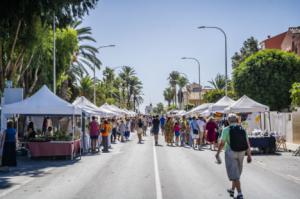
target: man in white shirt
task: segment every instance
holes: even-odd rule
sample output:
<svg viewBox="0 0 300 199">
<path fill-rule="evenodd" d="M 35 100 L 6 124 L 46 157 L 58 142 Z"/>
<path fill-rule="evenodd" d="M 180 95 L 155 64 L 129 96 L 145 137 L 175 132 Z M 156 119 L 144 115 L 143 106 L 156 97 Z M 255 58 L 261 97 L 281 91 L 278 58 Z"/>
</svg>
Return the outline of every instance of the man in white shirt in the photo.
<svg viewBox="0 0 300 199">
<path fill-rule="evenodd" d="M 205 127 L 206 123 L 205 123 L 203 118 L 202 117 L 198 117 L 197 119 L 197 123 L 200 131 L 199 134 L 199 144 L 200 146 L 204 144 L 204 137 Z"/>
</svg>

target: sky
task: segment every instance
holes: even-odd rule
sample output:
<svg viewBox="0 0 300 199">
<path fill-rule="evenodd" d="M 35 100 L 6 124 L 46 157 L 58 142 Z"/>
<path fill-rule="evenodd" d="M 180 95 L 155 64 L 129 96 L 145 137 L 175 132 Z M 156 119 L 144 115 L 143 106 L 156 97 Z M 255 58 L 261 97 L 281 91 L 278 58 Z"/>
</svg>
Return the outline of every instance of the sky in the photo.
<svg viewBox="0 0 300 199">
<path fill-rule="evenodd" d="M 103 64 L 102 69 L 107 66 L 114 67 L 127 65 L 132 66 L 143 83 L 144 102 L 140 109 L 144 112 L 144 107 L 151 103 L 155 105 L 160 102 L 164 103 L 163 91 L 168 85 L 168 76 L 171 71 L 176 70 L 187 75 L 190 82 L 198 82 L 198 70 L 196 62 L 189 60 L 182 60 L 181 57 L 194 57 L 200 60 L 201 66 L 201 85 L 209 85 L 208 81 L 214 78 L 218 73 L 225 74 L 224 37 L 221 32 L 215 29 L 196 29 L 200 26 L 217 26 L 222 28 L 226 33 L 228 40 L 228 68 L 229 78 L 231 74 L 231 56 L 239 50 L 246 39 L 253 36 L 260 42 L 266 39 L 268 35 L 274 36 L 286 31 L 289 27 L 300 26 L 300 0 L 253 0 L 249 1 L 243 0 L 99 0 L 96 9 L 90 11 L 89 15 L 83 18 L 83 26 L 90 26 L 94 37 L 97 41 L 97 46 L 116 44 L 114 48 L 102 48 L 98 55 Z M 98 71 L 97 76 L 101 78 L 102 71 Z"/>
</svg>

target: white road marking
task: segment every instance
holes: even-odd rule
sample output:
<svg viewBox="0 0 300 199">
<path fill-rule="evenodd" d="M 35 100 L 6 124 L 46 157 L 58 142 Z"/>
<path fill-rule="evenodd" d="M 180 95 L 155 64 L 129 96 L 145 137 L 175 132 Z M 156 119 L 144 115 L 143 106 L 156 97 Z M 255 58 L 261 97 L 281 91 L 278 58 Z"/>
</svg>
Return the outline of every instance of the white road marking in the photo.
<svg viewBox="0 0 300 199">
<path fill-rule="evenodd" d="M 156 192 L 156 199 L 163 199 L 162 194 L 160 179 L 157 160 L 156 149 L 156 147 L 153 143 L 153 150 L 154 164 L 155 176 Z"/>
</svg>

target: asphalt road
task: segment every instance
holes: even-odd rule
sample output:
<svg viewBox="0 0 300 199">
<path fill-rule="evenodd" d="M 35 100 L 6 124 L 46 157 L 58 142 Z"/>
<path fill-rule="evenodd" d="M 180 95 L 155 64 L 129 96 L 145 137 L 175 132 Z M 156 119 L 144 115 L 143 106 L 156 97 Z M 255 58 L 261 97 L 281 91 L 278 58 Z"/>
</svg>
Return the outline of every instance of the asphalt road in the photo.
<svg viewBox="0 0 300 199">
<path fill-rule="evenodd" d="M 229 198 L 226 191 L 230 184 L 227 179 L 224 164 L 219 165 L 215 163 L 214 152 L 207 149 L 203 151 L 198 151 L 188 148 L 166 146 L 160 138 L 162 146 L 154 147 L 152 137 L 146 136 L 144 144 L 138 144 L 135 136 L 131 142 L 114 144 L 111 153 L 84 156 L 78 161 L 52 161 L 36 160 L 31 163 L 36 166 L 29 166 L 23 169 L 18 169 L 7 174 L 0 173 L 0 198 L 11 199 L 58 199 L 62 198 L 67 199 L 97 199 L 101 198 L 106 199 L 193 199 L 197 198 L 206 199 Z M 277 199 L 300 199 L 300 157 L 293 157 L 289 152 L 281 155 L 265 156 L 254 156 L 252 164 L 245 163 L 242 179 L 242 187 L 245 198 L 256 199 L 272 198 Z"/>
</svg>

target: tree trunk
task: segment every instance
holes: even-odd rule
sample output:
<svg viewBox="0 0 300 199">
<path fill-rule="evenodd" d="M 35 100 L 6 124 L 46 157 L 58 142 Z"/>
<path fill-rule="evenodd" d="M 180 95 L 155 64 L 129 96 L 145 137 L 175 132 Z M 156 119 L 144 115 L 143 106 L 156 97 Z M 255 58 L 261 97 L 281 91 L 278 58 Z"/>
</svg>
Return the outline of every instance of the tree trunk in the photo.
<svg viewBox="0 0 300 199">
<path fill-rule="evenodd" d="M 34 77 L 34 80 L 31 86 L 28 91 L 28 94 L 30 94 L 34 91 L 33 90 L 35 87 L 37 83 L 38 79 L 38 74 L 40 66 L 39 64 L 38 67 L 36 69 Z"/>
</svg>

